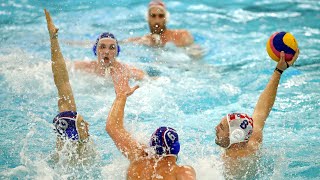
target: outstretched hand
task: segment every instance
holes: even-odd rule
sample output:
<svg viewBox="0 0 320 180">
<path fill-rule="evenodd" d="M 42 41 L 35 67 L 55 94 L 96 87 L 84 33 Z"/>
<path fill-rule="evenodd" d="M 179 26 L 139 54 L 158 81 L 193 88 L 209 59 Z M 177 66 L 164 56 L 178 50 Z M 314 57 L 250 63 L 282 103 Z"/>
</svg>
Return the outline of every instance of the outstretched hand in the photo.
<svg viewBox="0 0 320 180">
<path fill-rule="evenodd" d="M 55 27 L 55 26 L 52 20 L 49 12 L 45 9 L 44 10 L 47 22 L 47 27 L 49 32 L 50 38 L 56 38 L 58 33 L 58 31 L 59 29 Z"/>
<path fill-rule="evenodd" d="M 294 64 L 297 59 L 299 55 L 299 50 L 298 48 L 295 54 L 292 59 L 293 60 L 287 61 L 285 61 L 285 53 L 282 51 L 281 50 L 280 56 L 280 60 L 277 65 L 277 68 L 283 71 L 285 70 Z"/>
<path fill-rule="evenodd" d="M 128 97 L 129 96 L 134 93 L 135 90 L 139 88 L 139 86 L 137 85 L 132 88 L 129 85 L 129 81 L 130 75 L 129 71 L 127 67 L 123 65 L 120 65 L 120 67 L 113 67 L 111 70 L 111 74 L 113 81 L 115 89 L 116 95 L 119 96 L 124 95 Z"/>
</svg>

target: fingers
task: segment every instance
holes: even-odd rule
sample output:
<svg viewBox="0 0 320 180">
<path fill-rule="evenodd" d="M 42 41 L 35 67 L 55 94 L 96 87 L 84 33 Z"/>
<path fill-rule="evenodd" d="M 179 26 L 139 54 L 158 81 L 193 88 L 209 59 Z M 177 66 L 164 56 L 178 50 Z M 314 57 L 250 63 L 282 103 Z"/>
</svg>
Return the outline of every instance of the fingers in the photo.
<svg viewBox="0 0 320 180">
<path fill-rule="evenodd" d="M 51 17 L 49 12 L 45 9 L 44 10 L 45 14 L 47 23 L 47 27 L 51 38 L 54 39 L 52 38 L 57 38 L 58 32 L 59 29 L 54 26 L 56 25 L 54 25 Z"/>
<path fill-rule="evenodd" d="M 131 88 L 133 92 L 140 87 L 138 86 L 140 85 L 138 85 L 134 86 L 133 88 Z"/>
<path fill-rule="evenodd" d="M 285 55 L 284 51 L 281 51 L 280 54 L 280 61 L 285 61 Z"/>
<path fill-rule="evenodd" d="M 132 88 L 130 90 L 127 94 L 127 96 L 129 96 L 134 93 L 135 90 L 139 88 L 139 85 L 137 85 Z"/>
<path fill-rule="evenodd" d="M 288 62 L 288 63 L 290 66 L 294 64 L 298 57 L 300 52 L 298 48 L 297 50 L 291 61 Z"/>
<path fill-rule="evenodd" d="M 45 8 L 44 10 L 47 22 L 48 23 L 52 21 L 49 13 Z"/>
<path fill-rule="evenodd" d="M 52 24 L 54 26 L 52 19 L 49 12 L 45 9 L 44 10 L 45 14 L 48 26 Z"/>
</svg>

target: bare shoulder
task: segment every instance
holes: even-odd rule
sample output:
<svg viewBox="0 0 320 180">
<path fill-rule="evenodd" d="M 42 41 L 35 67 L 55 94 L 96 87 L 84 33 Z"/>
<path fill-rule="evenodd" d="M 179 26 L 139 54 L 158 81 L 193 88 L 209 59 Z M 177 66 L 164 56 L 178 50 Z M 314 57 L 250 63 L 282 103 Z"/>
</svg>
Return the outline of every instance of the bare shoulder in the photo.
<svg viewBox="0 0 320 180">
<path fill-rule="evenodd" d="M 195 180 L 196 178 L 196 173 L 193 167 L 189 166 L 181 166 L 176 170 L 177 178 L 179 180 Z"/>
<path fill-rule="evenodd" d="M 84 69 L 88 69 L 95 68 L 96 64 L 96 62 L 94 61 L 75 61 L 74 64 L 75 69 L 81 69 L 79 70 Z"/>
<path fill-rule="evenodd" d="M 194 40 L 193 41 L 193 37 L 189 31 L 182 29 L 178 30 L 173 30 L 171 31 L 172 35 L 174 38 L 175 40 L 176 38 L 176 43 L 174 43 L 178 46 L 188 46 L 192 44 Z"/>
<path fill-rule="evenodd" d="M 89 61 L 86 60 L 82 61 L 75 61 L 74 64 L 81 65 L 94 65 L 97 63 L 94 61 Z"/>
</svg>

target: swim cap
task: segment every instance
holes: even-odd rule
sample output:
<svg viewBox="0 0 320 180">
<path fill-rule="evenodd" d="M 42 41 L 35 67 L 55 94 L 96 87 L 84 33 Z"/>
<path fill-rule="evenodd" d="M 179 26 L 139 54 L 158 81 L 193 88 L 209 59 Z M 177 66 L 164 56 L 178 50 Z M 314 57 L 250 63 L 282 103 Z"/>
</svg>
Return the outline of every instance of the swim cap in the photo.
<svg viewBox="0 0 320 180">
<path fill-rule="evenodd" d="M 150 146 L 154 148 L 156 152 L 156 154 L 161 155 L 173 155 L 177 156 L 180 150 L 180 145 L 178 135 L 176 131 L 172 128 L 168 127 L 159 127 L 152 135 L 150 141 Z"/>
<path fill-rule="evenodd" d="M 150 1 L 149 5 L 149 9 L 152 7 L 159 7 L 165 10 L 166 12 L 166 7 L 162 0 L 154 0 Z"/>
<path fill-rule="evenodd" d="M 233 113 L 227 115 L 227 120 L 229 127 L 229 134 L 230 142 L 228 148 L 233 144 L 237 143 L 242 142 L 248 141 L 251 135 L 252 135 L 253 123 L 253 119 L 246 114 L 240 113 Z"/>
<path fill-rule="evenodd" d="M 67 111 L 59 113 L 53 120 L 54 128 L 54 130 L 57 134 L 58 132 L 58 136 L 66 137 L 67 138 L 76 141 L 80 139 L 79 136 L 79 134 L 77 128 L 77 124 L 76 126 L 78 116 L 77 112 L 73 111 Z"/>
<path fill-rule="evenodd" d="M 115 40 L 116 40 L 117 48 L 117 56 L 119 55 L 120 49 L 120 45 L 119 47 L 118 42 L 117 40 L 113 34 L 108 32 L 103 32 L 105 33 L 100 34 L 96 40 L 96 41 L 93 47 L 93 52 L 96 57 L 97 55 L 97 47 L 100 39 L 105 38 L 111 38 Z"/>
</svg>

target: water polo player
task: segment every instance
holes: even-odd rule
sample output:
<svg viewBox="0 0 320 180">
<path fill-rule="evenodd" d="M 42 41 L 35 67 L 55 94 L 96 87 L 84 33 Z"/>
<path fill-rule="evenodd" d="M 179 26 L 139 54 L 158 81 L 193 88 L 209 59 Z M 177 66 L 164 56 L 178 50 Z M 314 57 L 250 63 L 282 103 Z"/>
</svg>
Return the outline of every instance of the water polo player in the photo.
<svg viewBox="0 0 320 180">
<path fill-rule="evenodd" d="M 130 163 L 127 174 L 127 179 L 154 179 L 160 177 L 163 179 L 180 179 L 187 180 L 196 179 L 195 170 L 189 166 L 178 166 L 176 162 L 178 154 L 180 150 L 180 146 L 178 134 L 173 128 L 167 127 L 159 127 L 152 135 L 148 146 L 141 144 L 136 140 L 132 136 L 124 127 L 124 110 L 126 103 L 127 97 L 131 95 L 138 87 L 130 88 L 128 82 L 128 73 L 124 73 L 116 68 L 112 70 L 112 76 L 116 93 L 116 97 L 110 111 L 106 124 L 106 130 L 119 150 L 129 159 Z"/>
<path fill-rule="evenodd" d="M 237 170 L 244 170 L 247 174 L 250 169 L 246 168 L 248 164 L 239 164 L 241 157 L 254 157 L 259 149 L 262 142 L 263 136 L 263 129 L 267 118 L 272 108 L 276 98 L 277 90 L 282 73 L 294 63 L 298 57 L 299 53 L 298 49 L 291 61 L 285 61 L 285 56 L 283 51 L 280 53 L 281 57 L 265 89 L 260 96 L 253 113 L 252 118 L 246 114 L 242 113 L 235 113 L 229 114 L 222 118 L 221 122 L 215 127 L 216 133 L 216 138 L 215 140 L 216 144 L 226 149 L 222 157 L 225 163 L 226 171 L 229 174 L 239 174 Z"/>
<path fill-rule="evenodd" d="M 192 45 L 194 41 L 193 36 L 186 30 L 173 30 L 167 29 L 167 23 L 169 20 L 169 13 L 166 8 L 166 6 L 164 2 L 160 0 L 152 0 L 149 4 L 148 8 L 148 12 L 146 14 L 146 18 L 149 24 L 150 34 L 141 37 L 137 37 L 131 38 L 123 41 L 126 42 L 132 42 L 145 45 L 152 46 L 164 46 L 166 43 L 171 42 L 180 47 L 184 47 Z"/>
<path fill-rule="evenodd" d="M 96 40 L 92 49 L 95 56 L 97 56 L 97 61 L 78 61 L 74 62 L 74 68 L 80 70 L 85 71 L 89 73 L 94 73 L 100 76 L 109 77 L 110 77 L 110 68 L 113 68 L 115 63 L 120 63 L 116 58 L 119 55 L 120 51 L 120 47 L 117 40 L 113 34 L 108 32 L 103 32 L 105 33 L 100 34 Z M 137 80 L 140 80 L 144 78 L 145 74 L 143 71 L 132 66 L 130 66 L 122 63 L 121 62 L 122 66 L 128 69 L 130 73 L 130 78 Z"/>
<path fill-rule="evenodd" d="M 63 56 L 60 50 L 58 39 L 58 29 L 55 27 L 53 22 L 48 11 L 44 10 L 45 12 L 49 34 L 51 46 L 51 52 L 52 70 L 55 84 L 57 88 L 59 96 L 58 105 L 60 113 L 56 116 L 53 120 L 54 129 L 57 135 L 57 143 L 56 143 L 58 151 L 66 151 L 67 156 L 71 154 L 75 156 L 69 157 L 69 159 L 74 160 L 87 160 L 89 155 L 95 155 L 95 150 L 93 142 L 89 139 L 89 125 L 77 111 L 75 101 L 72 90 L 69 80 L 68 72 L 66 66 Z"/>
</svg>

